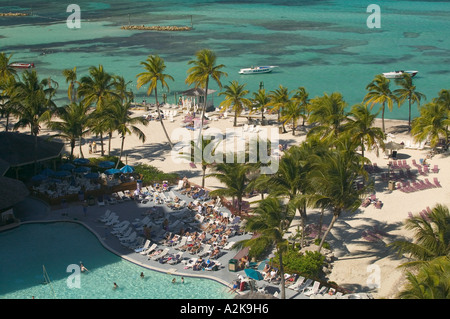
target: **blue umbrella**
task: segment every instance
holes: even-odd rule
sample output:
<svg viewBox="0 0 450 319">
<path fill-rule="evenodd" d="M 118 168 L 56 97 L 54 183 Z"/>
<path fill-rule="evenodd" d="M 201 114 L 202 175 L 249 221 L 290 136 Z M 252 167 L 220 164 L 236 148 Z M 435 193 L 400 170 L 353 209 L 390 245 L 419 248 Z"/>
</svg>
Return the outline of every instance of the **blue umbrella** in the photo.
<svg viewBox="0 0 450 319">
<path fill-rule="evenodd" d="M 71 172 L 70 171 L 62 170 L 60 171 L 54 172 L 53 177 L 63 177 L 61 178 L 71 176 Z"/>
<path fill-rule="evenodd" d="M 64 163 L 66 164 L 62 164 L 59 169 L 62 170 L 69 170 L 67 171 L 74 169 L 76 166 L 74 164 L 68 163 Z"/>
<path fill-rule="evenodd" d="M 119 170 L 123 173 L 130 173 L 134 172 L 134 168 L 132 166 L 126 165 L 124 166 Z"/>
<path fill-rule="evenodd" d="M 257 280 L 263 280 L 264 278 L 262 274 L 258 271 L 254 269 L 250 268 L 246 268 L 244 271 L 247 276 L 252 279 Z"/>
<path fill-rule="evenodd" d="M 89 173 L 83 176 L 86 178 L 91 179 L 95 179 L 99 177 L 99 174 L 97 173 L 96 173 L 93 172 Z"/>
<path fill-rule="evenodd" d="M 75 167 L 74 172 L 79 173 L 86 173 L 91 171 L 92 170 L 88 167 L 84 166 L 80 166 L 76 168 Z"/>
<path fill-rule="evenodd" d="M 41 174 L 37 174 L 39 175 L 36 175 L 31 178 L 33 182 L 34 181 L 42 181 L 47 179 L 48 177 L 48 176 Z"/>
<path fill-rule="evenodd" d="M 110 168 L 114 166 L 115 164 L 114 162 L 108 161 L 101 161 L 103 162 L 99 162 L 98 165 L 99 167 L 104 168 Z"/>
<path fill-rule="evenodd" d="M 43 170 L 43 172 L 42 170 L 40 174 L 42 175 L 49 176 L 53 175 L 55 172 L 51 169 L 47 168 Z"/>
<path fill-rule="evenodd" d="M 85 158 L 78 158 L 73 161 L 73 162 L 78 165 L 84 165 L 90 163 L 90 160 Z"/>
<path fill-rule="evenodd" d="M 111 169 L 105 170 L 105 174 L 110 175 L 117 174 L 115 173 L 120 173 L 122 172 L 118 169 L 112 168 Z"/>
</svg>

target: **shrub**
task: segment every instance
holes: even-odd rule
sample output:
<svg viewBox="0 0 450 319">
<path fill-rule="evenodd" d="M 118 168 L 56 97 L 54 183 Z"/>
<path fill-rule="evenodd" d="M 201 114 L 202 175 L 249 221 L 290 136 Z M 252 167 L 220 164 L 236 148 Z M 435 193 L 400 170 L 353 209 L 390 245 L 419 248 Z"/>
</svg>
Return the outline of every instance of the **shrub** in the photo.
<svg viewBox="0 0 450 319">
<path fill-rule="evenodd" d="M 296 250 L 289 248 L 287 252 L 283 254 L 283 261 L 284 267 L 286 272 L 299 273 L 305 276 L 313 278 L 319 277 L 321 271 L 323 266 L 325 257 L 318 252 L 306 251 L 304 254 L 300 253 Z M 278 253 L 276 259 L 274 259 L 278 261 Z"/>
</svg>

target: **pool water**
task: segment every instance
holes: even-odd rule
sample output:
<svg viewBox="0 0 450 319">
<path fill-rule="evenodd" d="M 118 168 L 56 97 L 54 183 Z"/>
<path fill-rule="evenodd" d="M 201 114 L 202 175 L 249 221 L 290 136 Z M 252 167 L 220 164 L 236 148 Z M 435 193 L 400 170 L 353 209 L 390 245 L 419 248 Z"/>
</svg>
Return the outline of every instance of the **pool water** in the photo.
<svg viewBox="0 0 450 319">
<path fill-rule="evenodd" d="M 64 223 L 49 223 L 27 224 L 14 229 L 0 233 L 0 299 L 27 299 L 31 298 L 44 299 L 196 299 L 222 299 L 233 298 L 232 294 L 228 293 L 229 288 L 213 280 L 185 277 L 182 284 L 180 276 L 165 274 L 147 269 L 127 261 L 105 249 L 93 234 L 83 226 L 75 223 Z M 77 267 L 81 261 L 89 271 L 81 273 L 74 272 L 70 265 Z M 51 282 L 45 283 L 44 268 Z M 113 289 L 114 282 L 118 285 L 118 289 Z M 139 275 L 144 272 L 144 279 Z M 175 283 L 171 282 L 175 277 Z"/>
</svg>

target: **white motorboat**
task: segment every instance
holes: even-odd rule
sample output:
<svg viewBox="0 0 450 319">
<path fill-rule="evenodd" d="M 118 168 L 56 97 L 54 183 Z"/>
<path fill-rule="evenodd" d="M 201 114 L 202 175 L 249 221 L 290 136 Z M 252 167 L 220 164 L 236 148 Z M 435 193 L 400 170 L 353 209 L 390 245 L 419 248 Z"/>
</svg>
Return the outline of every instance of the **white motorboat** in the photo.
<svg viewBox="0 0 450 319">
<path fill-rule="evenodd" d="M 257 67 L 246 68 L 240 69 L 239 74 L 255 74 L 268 73 L 272 71 L 273 69 L 277 67 L 278 66 L 255 66 Z"/>
<path fill-rule="evenodd" d="M 402 78 L 405 72 L 409 74 L 413 77 L 419 72 L 417 71 L 405 71 L 401 70 L 399 71 L 395 71 L 391 72 L 383 73 L 384 77 L 389 78 Z"/>
</svg>

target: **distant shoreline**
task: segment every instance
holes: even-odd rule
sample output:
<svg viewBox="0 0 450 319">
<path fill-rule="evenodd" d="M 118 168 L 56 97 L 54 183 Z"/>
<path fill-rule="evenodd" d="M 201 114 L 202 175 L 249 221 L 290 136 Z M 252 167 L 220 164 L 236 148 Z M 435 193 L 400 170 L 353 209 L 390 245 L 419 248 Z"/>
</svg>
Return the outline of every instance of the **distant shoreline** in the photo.
<svg viewBox="0 0 450 319">
<path fill-rule="evenodd" d="M 147 26 L 141 25 L 143 26 L 132 25 L 128 25 L 130 26 L 122 26 L 121 29 L 128 30 L 143 30 L 162 31 L 189 31 L 193 29 L 191 27 L 183 26 Z"/>
<path fill-rule="evenodd" d="M 24 16 L 28 16 L 31 14 L 27 13 L 19 13 L 13 12 L 10 12 L 6 13 L 0 13 L 0 17 L 11 17 Z"/>
</svg>

